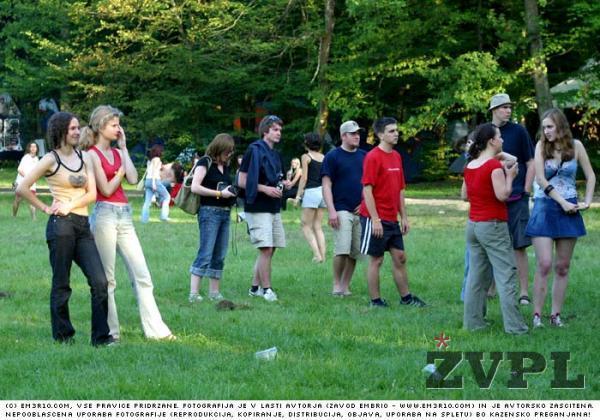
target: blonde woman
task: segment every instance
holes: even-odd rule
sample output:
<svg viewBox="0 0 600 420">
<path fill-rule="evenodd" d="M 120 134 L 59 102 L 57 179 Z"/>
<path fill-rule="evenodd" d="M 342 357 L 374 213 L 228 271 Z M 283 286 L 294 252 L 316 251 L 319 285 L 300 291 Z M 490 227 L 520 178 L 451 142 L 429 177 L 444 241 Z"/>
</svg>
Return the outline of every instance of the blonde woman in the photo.
<svg viewBox="0 0 600 420">
<path fill-rule="evenodd" d="M 527 235 L 533 238 L 537 264 L 534 280 L 534 306 L 533 323 L 534 329 L 543 326 L 542 313 L 547 291 L 548 278 L 553 268 L 555 273 L 553 285 L 550 325 L 558 327 L 564 326 L 560 314 L 565 297 L 568 281 L 570 264 L 577 238 L 585 235 L 586 231 L 580 212 L 590 207 L 594 193 L 596 178 L 585 148 L 579 140 L 573 139 L 566 116 L 558 109 L 554 108 L 543 113 L 540 131 L 540 139 L 536 145 L 534 162 L 536 178 L 539 188 L 534 195 L 535 203 L 526 231 Z M 575 180 L 578 166 L 581 166 L 586 179 L 586 187 L 584 201 L 578 203 Z"/>
<path fill-rule="evenodd" d="M 131 207 L 121 185 L 124 178 L 130 184 L 136 184 L 138 175 L 129 155 L 124 131 L 120 124 L 121 111 L 110 106 L 104 105 L 96 108 L 91 114 L 89 124 L 82 132 L 82 146 L 88 148 L 90 157 L 94 167 L 97 191 L 97 200 L 94 211 L 92 226 L 94 237 L 102 262 L 108 283 L 108 321 L 111 335 L 118 340 L 121 335 L 115 299 L 116 280 L 115 267 L 117 253 L 121 256 L 126 267 L 137 300 L 143 332 L 147 339 L 176 339 L 163 321 L 153 295 L 153 285 L 150 273 L 138 238 L 133 223 Z M 111 147 L 114 142 L 117 147 Z"/>
<path fill-rule="evenodd" d="M 34 142 L 30 142 L 26 147 L 26 152 L 22 158 L 17 169 L 18 173 L 15 182 L 15 190 L 19 184 L 24 178 L 35 166 L 39 162 L 38 153 L 38 145 Z M 15 196 L 12 207 L 12 213 L 13 217 L 16 217 L 21 199 L 19 195 L 15 194 Z M 34 205 L 29 205 L 32 220 L 36 221 L 36 209 Z M 31 187 L 31 191 L 35 194 L 36 192 L 36 184 L 34 183 Z"/>
<path fill-rule="evenodd" d="M 304 135 L 304 144 L 307 152 L 301 156 L 302 172 L 297 194 L 296 201 L 302 199 L 302 228 L 305 238 L 309 245 L 313 253 L 313 257 L 312 261 L 316 263 L 321 263 L 325 261 L 326 253 L 326 247 L 324 234 L 322 228 L 322 221 L 324 213 L 325 205 L 323 198 L 321 179 L 321 167 L 323 162 L 324 156 L 320 151 L 322 146 L 322 140 L 320 135 L 316 133 L 309 133 Z"/>
<path fill-rule="evenodd" d="M 293 158 L 290 163 L 290 168 L 286 174 L 286 178 L 290 183 L 291 186 L 289 190 L 284 190 L 282 198 L 282 210 L 286 210 L 289 203 L 297 205 L 295 198 L 297 196 L 299 184 L 302 174 L 301 163 L 299 158 Z"/>
</svg>

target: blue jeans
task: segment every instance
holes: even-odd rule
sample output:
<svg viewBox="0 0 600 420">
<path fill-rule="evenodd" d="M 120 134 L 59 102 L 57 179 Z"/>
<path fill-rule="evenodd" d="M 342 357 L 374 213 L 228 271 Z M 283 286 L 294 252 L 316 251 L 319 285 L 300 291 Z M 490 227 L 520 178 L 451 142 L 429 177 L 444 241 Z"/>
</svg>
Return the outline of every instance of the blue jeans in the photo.
<svg viewBox="0 0 600 420">
<path fill-rule="evenodd" d="M 156 192 L 161 207 L 160 219 L 165 222 L 168 218 L 169 212 L 170 196 L 164 185 L 162 184 L 160 180 L 155 180 L 156 191 L 152 190 L 152 179 L 145 179 L 145 200 L 142 208 L 141 219 L 142 223 L 147 223 L 149 219 L 149 215 L 152 198 Z"/>
<path fill-rule="evenodd" d="M 106 343 L 111 339 L 107 319 L 108 304 L 107 281 L 99 255 L 89 226 L 87 217 L 74 214 L 63 216 L 52 215 L 48 220 L 46 231 L 46 238 L 49 251 L 50 264 L 52 268 L 52 284 L 50 300 L 51 319 L 53 338 L 58 341 L 64 341 L 70 339 L 76 333 L 70 319 L 68 302 L 71 295 L 70 278 L 71 268 L 73 261 L 79 266 L 87 279 L 91 294 L 91 315 L 92 319 L 91 336 L 91 342 L 95 345 Z"/>
<path fill-rule="evenodd" d="M 230 219 L 230 209 L 226 208 L 211 206 L 201 206 L 197 216 L 199 225 L 200 235 L 200 243 L 198 252 L 196 258 L 190 268 L 190 273 L 202 277 L 208 277 L 212 279 L 221 279 L 228 246 Z"/>
</svg>

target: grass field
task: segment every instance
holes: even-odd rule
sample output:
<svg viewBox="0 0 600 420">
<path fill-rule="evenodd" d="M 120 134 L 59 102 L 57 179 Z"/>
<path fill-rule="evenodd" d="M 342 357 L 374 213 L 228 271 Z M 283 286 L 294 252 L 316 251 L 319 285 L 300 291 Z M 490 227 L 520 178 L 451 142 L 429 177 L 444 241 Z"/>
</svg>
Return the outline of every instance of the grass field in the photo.
<svg viewBox="0 0 600 420">
<path fill-rule="evenodd" d="M 136 224 L 155 283 L 155 294 L 164 319 L 180 340 L 173 343 L 149 342 L 142 337 L 135 300 L 122 264 L 118 263 L 117 301 L 122 329 L 122 344 L 112 348 L 93 348 L 88 344 L 90 323 L 89 290 L 78 268 L 72 270 L 71 318 L 78 332 L 74 346 L 57 345 L 51 340 L 48 303 L 51 272 L 44 237 L 46 216 L 31 224 L 24 206 L 16 219 L 10 218 L 10 193 L 0 195 L 0 290 L 10 291 L 12 297 L 0 299 L 0 399 L 594 399 L 600 399 L 599 373 L 592 333 L 598 325 L 600 224 L 598 208 L 584 213 L 589 234 L 578 243 L 573 260 L 571 280 L 563 313 L 567 328 L 536 330 L 525 336 L 515 337 L 504 334 L 497 299 L 490 302 L 488 313 L 492 326 L 484 332 L 468 333 L 462 330 L 462 307 L 459 297 L 463 266 L 465 212 L 454 206 L 409 205 L 412 230 L 405 240 L 409 261 L 408 269 L 412 291 L 430 304 L 424 309 L 399 307 L 387 259 L 382 274 L 382 293 L 393 305 L 389 310 L 376 310 L 368 308 L 364 262 L 357 267 L 352 288 L 355 295 L 344 299 L 331 297 L 331 264 L 312 265 L 310 252 L 301 235 L 298 209 L 283 213 L 289 247 L 276 253 L 273 266 L 273 285 L 281 300 L 273 304 L 246 296 L 256 253 L 247 240 L 244 224 L 236 227 L 237 253 L 229 252 L 221 291 L 229 300 L 250 305 L 248 310 L 219 311 L 208 301 L 193 305 L 187 302 L 189 282 L 188 268 L 197 250 L 198 235 L 196 219 L 175 209 L 172 224 L 158 223 L 158 210 L 154 210 L 149 225 Z M 543 354 L 548 366 L 542 374 L 528 375 L 528 389 L 507 389 L 511 363 L 503 360 L 490 389 L 479 389 L 466 361 L 453 374 L 464 374 L 464 389 L 444 390 L 427 389 L 422 369 L 426 364 L 427 352 L 436 350 L 434 338 L 443 331 L 451 339 L 448 351 L 531 351 Z M 569 378 L 585 374 L 585 389 L 552 389 L 553 365 L 549 354 L 554 351 L 570 351 Z M 280 353 L 274 362 L 255 361 L 254 352 L 277 345 Z M 133 199 L 136 221 L 139 217 L 140 199 Z M 534 260 L 532 248 L 530 252 L 531 278 Z M 522 312 L 530 322 L 528 308 Z M 326 226 L 327 241 L 332 237 Z"/>
</svg>

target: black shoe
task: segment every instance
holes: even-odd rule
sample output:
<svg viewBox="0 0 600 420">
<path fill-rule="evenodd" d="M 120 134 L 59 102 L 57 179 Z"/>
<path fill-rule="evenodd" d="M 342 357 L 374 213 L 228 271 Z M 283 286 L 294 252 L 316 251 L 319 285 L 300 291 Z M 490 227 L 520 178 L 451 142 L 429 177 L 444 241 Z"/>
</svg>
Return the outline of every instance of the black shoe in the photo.
<svg viewBox="0 0 600 420">
<path fill-rule="evenodd" d="M 425 307 L 428 305 L 427 304 L 415 295 L 412 295 L 410 299 L 405 301 L 406 300 L 401 299 L 400 302 L 401 305 L 404 305 L 418 307 Z"/>
<path fill-rule="evenodd" d="M 119 340 L 114 339 L 111 335 L 110 338 L 102 342 L 99 342 L 93 343 L 93 346 L 98 347 L 105 347 L 103 346 L 110 347 L 116 346 L 119 344 Z"/>
<path fill-rule="evenodd" d="M 369 306 L 373 308 L 385 308 L 389 307 L 388 303 L 384 300 L 382 299 L 380 299 L 376 301 L 371 301 Z"/>
<path fill-rule="evenodd" d="M 75 341 L 74 337 L 68 337 L 66 338 L 56 339 L 55 342 L 64 345 L 72 345 L 76 342 Z"/>
</svg>

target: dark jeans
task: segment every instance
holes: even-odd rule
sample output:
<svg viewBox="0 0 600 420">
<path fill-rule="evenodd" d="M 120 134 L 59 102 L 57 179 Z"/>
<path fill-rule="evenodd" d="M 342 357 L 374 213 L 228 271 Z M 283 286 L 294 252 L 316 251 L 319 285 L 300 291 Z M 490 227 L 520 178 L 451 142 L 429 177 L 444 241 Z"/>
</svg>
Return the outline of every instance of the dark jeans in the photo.
<svg viewBox="0 0 600 420">
<path fill-rule="evenodd" d="M 295 198 L 297 194 L 298 190 L 298 189 L 297 185 L 289 190 L 284 190 L 282 196 L 282 210 L 287 210 L 287 199 L 290 198 Z"/>
<path fill-rule="evenodd" d="M 87 217 L 74 214 L 70 214 L 66 216 L 51 216 L 48 221 L 46 232 L 50 263 L 53 273 L 50 299 L 51 321 L 53 338 L 58 341 L 65 341 L 74 336 L 75 330 L 70 320 L 68 302 L 71 295 L 70 280 L 70 272 L 73 260 L 80 267 L 83 273 L 87 278 L 91 293 L 92 324 L 91 329 L 91 341 L 93 345 L 100 345 L 111 341 L 107 320 L 108 304 L 107 281 L 98 251 L 91 233 Z"/>
</svg>

